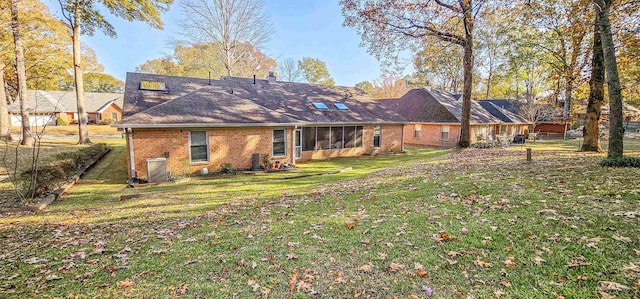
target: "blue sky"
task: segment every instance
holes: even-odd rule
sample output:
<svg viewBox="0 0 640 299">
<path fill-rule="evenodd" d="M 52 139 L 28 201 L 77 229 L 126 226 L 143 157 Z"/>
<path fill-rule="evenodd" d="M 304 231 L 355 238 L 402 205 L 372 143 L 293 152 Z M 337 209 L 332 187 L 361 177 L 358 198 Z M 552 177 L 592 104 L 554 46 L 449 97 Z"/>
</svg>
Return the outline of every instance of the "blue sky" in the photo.
<svg viewBox="0 0 640 299">
<path fill-rule="evenodd" d="M 298 1 L 284 0 L 265 0 L 265 12 L 270 18 L 274 28 L 274 34 L 263 51 L 277 60 L 289 58 L 296 60 L 306 57 L 318 58 L 325 62 L 337 85 L 352 86 L 359 81 L 376 79 L 380 74 L 380 63 L 363 48 L 358 46 L 361 40 L 354 29 L 342 27 L 343 18 L 339 4 L 335 1 L 305 0 Z M 169 12 L 163 15 L 164 31 L 156 30 L 143 23 L 137 22 L 132 23 L 110 16 L 106 16 L 118 32 L 118 38 L 112 39 L 98 32 L 94 37 L 83 36 L 83 43 L 87 44 L 96 52 L 99 62 L 105 66 L 105 72 L 123 80 L 127 72 L 132 72 L 139 65 L 150 59 L 158 58 L 165 54 L 173 53 L 168 41 L 177 34 L 175 23 L 180 14 L 178 5 L 174 3 Z M 54 5 L 52 12 L 57 13 Z"/>
</svg>

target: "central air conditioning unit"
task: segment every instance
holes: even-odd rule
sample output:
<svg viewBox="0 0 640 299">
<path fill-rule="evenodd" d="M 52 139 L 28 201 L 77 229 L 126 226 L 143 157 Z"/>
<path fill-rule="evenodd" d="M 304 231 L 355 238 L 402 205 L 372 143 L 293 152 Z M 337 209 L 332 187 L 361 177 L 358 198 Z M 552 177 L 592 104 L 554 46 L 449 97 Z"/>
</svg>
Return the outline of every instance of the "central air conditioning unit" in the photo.
<svg viewBox="0 0 640 299">
<path fill-rule="evenodd" d="M 164 182 L 168 180 L 167 173 L 167 158 L 150 158 L 146 160 L 147 164 L 148 181 L 149 183 Z"/>
</svg>

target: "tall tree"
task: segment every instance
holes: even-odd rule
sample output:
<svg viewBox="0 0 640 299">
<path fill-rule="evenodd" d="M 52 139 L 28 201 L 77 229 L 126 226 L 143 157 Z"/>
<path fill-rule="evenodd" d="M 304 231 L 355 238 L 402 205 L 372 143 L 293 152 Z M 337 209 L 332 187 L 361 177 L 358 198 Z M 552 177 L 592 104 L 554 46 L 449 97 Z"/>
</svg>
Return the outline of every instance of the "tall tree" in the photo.
<svg viewBox="0 0 640 299">
<path fill-rule="evenodd" d="M 97 1 L 87 0 L 58 0 L 62 10 L 63 19 L 70 28 L 73 48 L 73 70 L 74 74 L 77 103 L 79 134 L 79 144 L 86 144 L 91 143 L 88 133 L 84 104 L 84 92 L 83 69 L 80 38 L 82 33 L 93 35 L 96 29 L 111 37 L 115 37 L 116 33 L 112 25 L 108 22 L 98 9 L 98 4 L 102 4 L 109 12 L 128 21 L 138 20 L 147 23 L 155 28 L 162 29 L 162 22 L 160 18 L 160 14 L 168 9 L 173 0 L 125 0 L 117 1 L 101 0 Z"/>
<path fill-rule="evenodd" d="M 298 61 L 298 67 L 302 70 L 303 76 L 308 83 L 315 84 L 319 84 L 332 86 L 336 84 L 335 83 L 328 70 L 325 62 L 317 58 L 304 57 L 302 60 Z"/>
<path fill-rule="evenodd" d="M 604 101 L 604 85 L 605 75 L 602 46 L 598 17 L 596 14 L 594 25 L 592 60 L 592 67 L 591 76 L 589 84 L 590 88 L 590 92 L 586 112 L 586 118 L 584 128 L 584 142 L 580 150 L 601 152 L 599 132 L 599 122 L 601 114 L 601 108 Z"/>
<path fill-rule="evenodd" d="M 423 44 L 425 39 L 432 38 L 455 44 L 463 48 L 463 98 L 460 139 L 457 145 L 464 148 L 470 146 L 470 111 L 473 76 L 474 57 L 473 52 L 473 33 L 476 13 L 482 7 L 483 1 L 463 0 L 405 1 L 400 2 L 392 0 L 341 0 L 342 12 L 345 18 L 344 25 L 348 27 L 355 27 L 362 37 L 363 43 L 367 45 L 370 52 L 374 54 L 379 58 L 397 59 L 398 50 L 415 49 Z"/>
<path fill-rule="evenodd" d="M 587 42 L 587 38 L 590 30 L 588 25 L 590 21 L 588 12 L 589 0 L 541 0 L 531 2 L 524 11 L 523 21 L 527 23 L 531 23 L 538 28 L 533 32 L 539 36 L 536 46 L 538 50 L 547 53 L 547 61 L 554 72 L 553 76 L 558 79 L 558 86 L 563 85 L 565 117 L 570 117 L 574 91 L 580 85 L 586 81 L 581 75 L 589 63 L 590 52 L 591 48 Z"/>
<path fill-rule="evenodd" d="M 182 11 L 182 16 L 178 23 L 181 33 L 185 40 L 177 40 L 178 43 L 209 45 L 216 56 L 222 58 L 222 64 L 227 76 L 237 76 L 237 65 L 246 59 L 250 54 L 250 50 L 246 44 L 259 49 L 267 43 L 272 33 L 272 26 L 263 9 L 264 5 L 263 0 L 185 0 L 180 3 Z"/>
<path fill-rule="evenodd" d="M 10 6 L 11 14 L 11 27 L 13 35 L 14 45 L 16 60 L 16 71 L 18 86 L 17 93 L 20 103 L 20 109 L 22 128 L 22 136 L 21 143 L 22 145 L 33 146 L 35 141 L 30 130 L 30 121 L 26 104 L 26 89 L 27 89 L 24 51 L 22 42 L 22 38 L 20 34 L 20 23 L 18 11 L 18 0 L 11 0 Z"/>
<path fill-rule="evenodd" d="M 374 91 L 374 86 L 371 82 L 364 80 L 366 81 L 362 81 L 355 84 L 355 87 L 360 89 L 369 94 Z"/>
<path fill-rule="evenodd" d="M 5 63 L 0 56 L 0 141 L 12 141 L 12 137 L 10 134 L 10 130 L 11 124 L 9 115 L 8 110 L 8 100 L 6 92 L 4 77 L 4 73 Z"/>
<path fill-rule="evenodd" d="M 278 64 L 278 78 L 283 81 L 294 82 L 301 82 L 303 78 L 301 69 L 298 66 L 297 62 L 290 58 L 282 60 Z"/>
<path fill-rule="evenodd" d="M 382 74 L 381 76 L 373 81 L 373 88 L 369 93 L 373 98 L 378 99 L 400 98 L 407 93 L 405 82 L 402 78 L 392 75 L 386 74 Z"/>
<path fill-rule="evenodd" d="M 611 28 L 610 13 L 610 8 L 612 4 L 612 0 L 592 0 L 596 10 L 598 23 L 600 30 L 605 70 L 610 106 L 610 111 L 609 122 L 610 120 L 608 155 L 609 158 L 617 158 L 623 156 L 623 141 L 624 131 L 623 122 L 622 99 L 621 87 L 616 59 L 616 51 Z"/>
<path fill-rule="evenodd" d="M 122 93 L 124 90 L 124 82 L 110 75 L 101 73 L 86 73 L 84 76 L 84 81 L 85 87 L 84 89 L 90 92 L 115 93 Z"/>
<path fill-rule="evenodd" d="M 206 78 L 210 77 L 217 78 L 228 74 L 224 66 L 224 61 L 223 57 L 218 56 L 216 52 L 210 50 L 215 47 L 211 44 L 179 45 L 175 47 L 173 55 L 167 55 L 161 58 L 148 60 L 143 64 L 136 67 L 136 71 L 166 75 L 181 76 L 187 75 L 193 77 Z M 251 77 L 254 75 L 261 78 L 266 78 L 269 71 L 276 67 L 276 61 L 249 44 L 245 43 L 238 46 L 245 52 L 245 58 L 237 63 L 235 67 L 234 75 L 241 77 Z"/>
</svg>

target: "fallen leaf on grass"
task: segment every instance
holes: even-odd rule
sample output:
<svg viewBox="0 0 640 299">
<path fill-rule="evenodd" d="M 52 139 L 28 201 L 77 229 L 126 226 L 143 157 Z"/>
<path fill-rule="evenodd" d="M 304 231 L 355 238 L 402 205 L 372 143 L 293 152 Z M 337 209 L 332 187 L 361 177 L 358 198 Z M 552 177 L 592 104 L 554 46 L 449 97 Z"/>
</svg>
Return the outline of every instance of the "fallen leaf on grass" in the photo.
<svg viewBox="0 0 640 299">
<path fill-rule="evenodd" d="M 491 267 L 491 264 L 486 262 L 482 261 L 480 257 L 479 257 L 475 260 L 474 261 L 474 265 L 476 265 L 478 267 Z"/>
<path fill-rule="evenodd" d="M 354 223 L 349 222 L 345 223 L 346 230 L 347 229 L 353 229 L 354 227 Z"/>
<path fill-rule="evenodd" d="M 49 260 L 42 258 L 35 257 L 30 259 L 24 260 L 25 263 L 30 264 L 34 264 L 42 262 L 46 262 Z"/>
<path fill-rule="evenodd" d="M 545 262 L 547 261 L 543 259 L 539 256 L 537 256 L 533 258 L 535 259 L 534 260 L 535 264 L 539 266 L 540 265 L 544 262 Z"/>
<path fill-rule="evenodd" d="M 426 296 L 428 297 L 432 297 L 433 295 L 433 290 L 428 286 L 422 286 L 422 290 L 424 291 Z"/>
<path fill-rule="evenodd" d="M 404 265 L 392 262 L 388 267 L 387 270 L 390 272 L 394 273 L 399 271 L 403 269 L 404 267 Z"/>
<path fill-rule="evenodd" d="M 513 260 L 514 257 L 513 256 L 509 256 L 504 262 L 505 265 L 509 268 L 516 267 L 517 265 Z"/>
<path fill-rule="evenodd" d="M 619 235 L 614 235 L 611 237 L 615 240 L 626 243 L 632 242 L 632 240 L 628 237 L 623 236 Z"/>
<path fill-rule="evenodd" d="M 436 242 L 449 241 L 458 241 L 459 239 L 459 238 L 454 236 L 450 236 L 446 231 L 441 231 L 439 234 L 434 237 L 434 241 Z"/>
<path fill-rule="evenodd" d="M 51 281 L 58 280 L 62 279 L 62 277 L 52 274 L 45 277 L 46 282 L 47 281 Z"/>
<path fill-rule="evenodd" d="M 427 274 L 428 273 L 423 270 L 419 269 L 416 272 L 416 274 L 420 277 L 426 277 Z"/>
<path fill-rule="evenodd" d="M 611 290 L 619 291 L 622 290 L 627 290 L 631 289 L 627 286 L 620 284 L 616 282 L 608 281 L 601 281 L 599 282 L 600 286 L 600 290 L 604 291 Z"/>
<path fill-rule="evenodd" d="M 358 268 L 358 270 L 359 270 L 366 273 L 370 273 L 372 271 L 372 267 L 369 265 L 364 265 Z"/>
<path fill-rule="evenodd" d="M 288 260 L 297 259 L 298 257 L 297 255 L 293 254 L 287 254 L 286 259 Z"/>
<path fill-rule="evenodd" d="M 123 280 L 125 281 L 118 281 L 116 285 L 120 288 L 126 288 L 131 286 L 134 284 L 128 279 Z"/>
<path fill-rule="evenodd" d="M 640 268 L 639 266 L 634 264 L 635 263 L 630 263 L 630 264 L 623 266 L 622 270 L 630 271 L 640 273 Z"/>
</svg>

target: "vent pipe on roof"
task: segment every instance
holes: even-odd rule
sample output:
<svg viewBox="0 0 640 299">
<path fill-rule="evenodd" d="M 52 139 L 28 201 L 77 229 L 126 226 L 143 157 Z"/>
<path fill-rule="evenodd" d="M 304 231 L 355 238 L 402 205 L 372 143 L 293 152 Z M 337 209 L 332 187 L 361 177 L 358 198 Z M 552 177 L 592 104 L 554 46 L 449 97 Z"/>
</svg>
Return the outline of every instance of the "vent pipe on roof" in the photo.
<svg viewBox="0 0 640 299">
<path fill-rule="evenodd" d="M 208 85 L 211 85 L 211 73 L 209 70 L 208 75 Z"/>
<path fill-rule="evenodd" d="M 256 84 L 256 76 L 254 73 L 253 78 L 253 84 Z"/>
</svg>

